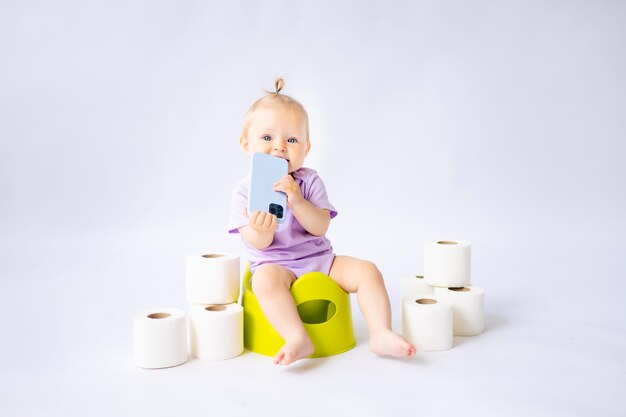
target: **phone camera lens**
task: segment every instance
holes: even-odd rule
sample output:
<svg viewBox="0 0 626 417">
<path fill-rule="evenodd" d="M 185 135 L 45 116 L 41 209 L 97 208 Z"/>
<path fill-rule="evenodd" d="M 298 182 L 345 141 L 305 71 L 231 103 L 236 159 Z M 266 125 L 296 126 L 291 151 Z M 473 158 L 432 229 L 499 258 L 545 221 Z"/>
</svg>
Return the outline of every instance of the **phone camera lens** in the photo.
<svg viewBox="0 0 626 417">
<path fill-rule="evenodd" d="M 269 207 L 269 213 L 273 214 L 277 216 L 277 218 L 283 218 L 283 207 L 280 205 L 271 203 Z"/>
</svg>

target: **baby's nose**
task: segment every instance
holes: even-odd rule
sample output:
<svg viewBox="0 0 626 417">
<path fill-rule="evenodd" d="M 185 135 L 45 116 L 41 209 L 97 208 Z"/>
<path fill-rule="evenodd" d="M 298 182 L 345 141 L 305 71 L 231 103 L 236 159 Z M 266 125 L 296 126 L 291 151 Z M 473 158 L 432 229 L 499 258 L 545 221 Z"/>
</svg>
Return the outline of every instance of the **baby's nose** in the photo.
<svg viewBox="0 0 626 417">
<path fill-rule="evenodd" d="M 285 141 L 280 140 L 276 140 L 275 142 L 274 140 L 274 149 L 280 151 L 285 151 L 286 149 L 286 145 Z"/>
</svg>

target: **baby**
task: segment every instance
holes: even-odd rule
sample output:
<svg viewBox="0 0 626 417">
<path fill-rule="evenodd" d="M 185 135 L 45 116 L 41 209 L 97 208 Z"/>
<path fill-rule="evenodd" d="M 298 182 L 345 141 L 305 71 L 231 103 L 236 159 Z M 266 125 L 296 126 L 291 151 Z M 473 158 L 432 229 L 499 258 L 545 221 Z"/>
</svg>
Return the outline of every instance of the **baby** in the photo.
<svg viewBox="0 0 626 417">
<path fill-rule="evenodd" d="M 274 184 L 274 190 L 287 194 L 287 208 L 283 222 L 278 225 L 276 215 L 258 211 L 246 213 L 250 177 L 241 180 L 233 192 L 229 229 L 229 233 L 240 233 L 247 251 L 253 276 L 251 284 L 262 310 L 269 321 L 286 342 L 274 358 L 274 364 L 288 365 L 313 353 L 314 347 L 300 319 L 290 291 L 291 284 L 299 277 L 307 272 L 318 271 L 328 275 L 345 291 L 357 294 L 357 300 L 370 332 L 370 349 L 377 354 L 401 357 L 414 356 L 416 350 L 413 345 L 391 330 L 390 304 L 381 273 L 372 262 L 345 256 L 335 256 L 330 242 L 325 236 L 331 219 L 338 214 L 328 199 L 324 184 L 316 171 L 302 166 L 310 148 L 308 114 L 299 102 L 280 93 L 285 82 L 280 78 L 275 81 L 275 91 L 257 100 L 247 112 L 240 141 L 243 150 L 249 155 L 259 152 L 287 159 L 289 173 Z"/>
</svg>

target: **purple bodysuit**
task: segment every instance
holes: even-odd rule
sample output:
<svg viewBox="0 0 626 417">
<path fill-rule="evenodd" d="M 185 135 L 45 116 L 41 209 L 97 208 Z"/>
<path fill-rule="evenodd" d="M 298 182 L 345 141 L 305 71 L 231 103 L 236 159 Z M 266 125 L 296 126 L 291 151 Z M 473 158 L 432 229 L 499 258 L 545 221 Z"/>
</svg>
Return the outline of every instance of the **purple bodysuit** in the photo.
<svg viewBox="0 0 626 417">
<path fill-rule="evenodd" d="M 304 229 L 288 208 L 286 208 L 284 221 L 279 223 L 272 244 L 264 250 L 259 250 L 250 245 L 242 238 L 248 257 L 252 274 L 258 266 L 265 264 L 277 264 L 292 270 L 297 278 L 308 272 L 318 271 L 328 275 L 335 256 L 331 243 L 325 236 L 314 236 Z M 323 182 L 315 170 L 302 167 L 291 174 L 299 186 L 303 197 L 316 207 L 329 210 L 331 219 L 337 215 L 337 211 L 329 201 L 325 187 Z M 249 220 L 244 214 L 244 210 L 247 206 L 250 179 L 248 175 L 237 184 L 232 194 L 231 208 L 229 223 L 229 233 L 238 233 L 238 228 L 249 225 Z"/>
</svg>

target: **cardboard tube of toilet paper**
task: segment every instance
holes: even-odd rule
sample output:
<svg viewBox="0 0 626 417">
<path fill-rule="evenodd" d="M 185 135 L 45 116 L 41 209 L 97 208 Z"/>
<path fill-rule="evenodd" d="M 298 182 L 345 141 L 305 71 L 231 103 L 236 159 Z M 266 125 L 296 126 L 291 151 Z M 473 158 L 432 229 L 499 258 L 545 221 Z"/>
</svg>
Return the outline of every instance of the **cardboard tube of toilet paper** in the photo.
<svg viewBox="0 0 626 417">
<path fill-rule="evenodd" d="M 243 308 L 238 304 L 228 304 L 226 305 L 190 305 L 190 342 L 192 355 L 202 360 L 220 360 L 232 358 L 240 355 L 243 350 Z"/>
<path fill-rule="evenodd" d="M 484 329 L 484 289 L 474 286 L 469 287 L 449 288 L 435 288 L 435 295 L 452 306 L 454 335 L 457 336 L 474 336 L 482 333 Z"/>
<path fill-rule="evenodd" d="M 133 356 L 134 362 L 137 366 L 150 369 L 172 367 L 185 363 L 188 358 L 187 333 L 186 317 L 184 311 L 176 308 L 159 308 L 142 310 L 134 314 L 133 323 Z"/>
<path fill-rule="evenodd" d="M 410 297 L 415 297 L 421 295 L 426 295 L 433 294 L 434 290 L 433 287 L 425 282 L 423 275 L 411 275 L 413 276 L 402 277 L 400 281 L 400 290 L 401 298 Z"/>
<path fill-rule="evenodd" d="M 433 351 L 450 349 L 453 345 L 453 319 L 452 310 L 450 304 L 440 301 L 436 295 L 427 295 L 420 297 L 407 297 L 402 300 L 403 307 L 402 311 L 403 333 L 404 337 L 414 345 L 418 351 Z"/>
<path fill-rule="evenodd" d="M 469 242 L 461 240 L 438 240 L 440 241 L 424 242 L 424 278 L 427 283 L 436 287 L 462 287 L 471 285 L 471 246 Z"/>
<path fill-rule="evenodd" d="M 187 301 L 191 304 L 227 304 L 237 302 L 239 297 L 240 285 L 240 269 L 239 256 L 235 254 L 215 253 L 207 253 L 203 254 L 191 254 L 186 257 L 186 289 Z"/>
</svg>

